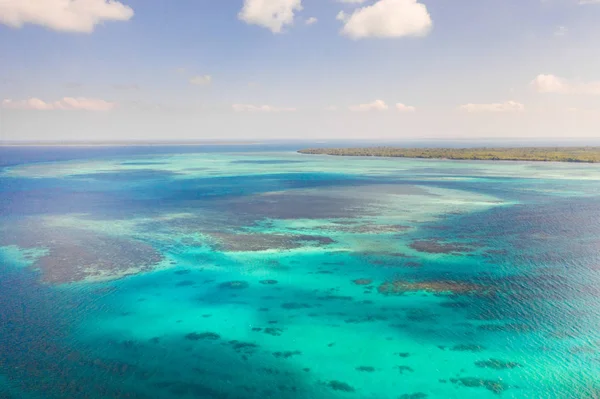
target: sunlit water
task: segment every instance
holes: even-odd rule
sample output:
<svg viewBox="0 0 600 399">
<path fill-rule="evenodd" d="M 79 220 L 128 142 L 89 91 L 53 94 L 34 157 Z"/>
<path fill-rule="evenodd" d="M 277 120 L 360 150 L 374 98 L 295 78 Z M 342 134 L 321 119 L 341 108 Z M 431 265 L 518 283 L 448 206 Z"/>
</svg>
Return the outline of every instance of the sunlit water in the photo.
<svg viewBox="0 0 600 399">
<path fill-rule="evenodd" d="M 209 152 L 163 148 L 129 154 L 111 149 L 62 162 L 60 149 L 46 149 L 3 169 L 0 179 L 0 398 L 404 398 L 595 398 L 600 396 L 600 166 L 572 164 L 344 158 L 302 155 L 280 151 L 256 152 L 250 147 L 234 153 L 225 148 Z M 13 159 L 17 150 L 1 149 L 0 155 Z"/>
</svg>

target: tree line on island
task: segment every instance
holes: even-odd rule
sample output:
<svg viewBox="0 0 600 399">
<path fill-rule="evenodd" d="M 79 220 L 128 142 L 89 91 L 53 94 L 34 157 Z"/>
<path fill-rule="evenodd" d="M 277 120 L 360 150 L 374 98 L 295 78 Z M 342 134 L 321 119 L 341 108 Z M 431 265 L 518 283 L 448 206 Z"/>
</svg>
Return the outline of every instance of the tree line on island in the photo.
<svg viewBox="0 0 600 399">
<path fill-rule="evenodd" d="M 298 151 L 303 154 L 315 154 L 339 156 L 358 156 L 420 158 L 429 159 L 475 160 L 506 161 L 532 161 L 567 162 L 600 163 L 600 147 L 525 147 L 503 148 L 410 148 L 388 147 L 370 147 L 368 148 L 311 148 Z"/>
</svg>

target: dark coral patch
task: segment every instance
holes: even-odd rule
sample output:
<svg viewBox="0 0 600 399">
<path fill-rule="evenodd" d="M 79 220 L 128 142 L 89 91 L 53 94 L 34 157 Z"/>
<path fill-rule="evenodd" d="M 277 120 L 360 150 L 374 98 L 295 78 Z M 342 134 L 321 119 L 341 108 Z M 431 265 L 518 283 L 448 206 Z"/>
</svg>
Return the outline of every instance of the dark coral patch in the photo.
<svg viewBox="0 0 600 399">
<path fill-rule="evenodd" d="M 221 288 L 230 289 L 244 289 L 249 287 L 249 283 L 244 281 L 228 281 L 230 282 L 226 282 L 219 284 L 220 289 Z"/>
<path fill-rule="evenodd" d="M 485 324 L 478 326 L 478 330 L 495 332 L 502 331 L 507 331 L 526 332 L 531 331 L 532 327 L 523 324 L 515 323 L 508 324 Z"/>
<path fill-rule="evenodd" d="M 422 392 L 418 392 L 416 393 L 408 394 L 404 394 L 399 397 L 398 399 L 426 399 L 428 396 L 428 394 Z"/>
<path fill-rule="evenodd" d="M 371 284 L 373 280 L 365 278 L 361 278 L 359 279 L 353 280 L 353 283 L 357 285 L 367 285 Z"/>
<path fill-rule="evenodd" d="M 304 309 L 311 308 L 312 306 L 308 304 L 292 302 L 288 303 L 284 303 L 280 306 L 283 308 L 286 309 Z"/>
<path fill-rule="evenodd" d="M 195 284 L 195 282 L 190 280 L 185 280 L 176 284 L 176 286 L 180 287 L 191 286 Z"/>
<path fill-rule="evenodd" d="M 427 309 L 415 308 L 417 309 L 409 309 L 406 314 L 407 320 L 418 322 L 430 322 L 435 321 L 438 316 Z"/>
<path fill-rule="evenodd" d="M 475 362 L 475 366 L 482 368 L 491 368 L 497 370 L 511 369 L 516 368 L 521 366 L 520 364 L 515 362 L 505 361 L 497 359 L 490 359 L 488 360 Z"/>
<path fill-rule="evenodd" d="M 198 333 L 193 332 L 195 333 L 190 333 L 185 336 L 186 339 L 194 341 L 203 340 L 216 340 L 220 339 L 220 335 L 212 332 Z"/>
<path fill-rule="evenodd" d="M 253 233 L 236 234 L 224 232 L 213 232 L 209 234 L 215 242 L 215 246 L 219 250 L 230 252 L 249 252 L 264 251 L 273 249 L 286 250 L 298 248 L 306 246 L 322 246 L 334 243 L 332 239 L 326 236 L 308 235 L 275 234 Z"/>
<path fill-rule="evenodd" d="M 242 351 L 248 352 L 249 351 L 251 352 L 258 348 L 258 345 L 254 343 L 240 341 L 234 340 L 230 340 L 229 343 L 235 351 L 239 352 Z"/>
<path fill-rule="evenodd" d="M 268 280 L 263 280 L 259 281 L 260 284 L 269 285 L 279 284 L 277 280 L 267 279 Z"/>
<path fill-rule="evenodd" d="M 24 219 L 10 225 L 10 234 L 0 232 L 0 246 L 15 245 L 24 249 L 43 247 L 47 249 L 46 253 L 38 258 L 32 263 L 31 267 L 39 271 L 41 280 L 47 283 L 56 284 L 68 283 L 99 278 L 103 280 L 121 278 L 125 276 L 151 271 L 164 260 L 164 256 L 157 249 L 141 241 L 112 236 L 80 228 L 57 228 L 33 219 Z"/>
<path fill-rule="evenodd" d="M 404 280 L 396 280 L 382 283 L 378 288 L 378 292 L 385 295 L 400 295 L 408 293 L 420 292 L 426 292 L 436 294 L 472 294 L 481 293 L 485 291 L 483 287 L 475 284 L 449 280 L 441 280 L 421 282 L 412 282 Z"/>
<path fill-rule="evenodd" d="M 462 309 L 467 308 L 471 305 L 470 304 L 466 302 L 462 302 L 448 301 L 450 302 L 445 302 L 439 303 L 439 306 L 444 308 L 455 309 Z"/>
<path fill-rule="evenodd" d="M 460 344 L 452 347 L 450 350 L 454 351 L 465 352 L 480 352 L 484 350 L 486 348 L 480 345 L 472 344 Z"/>
<path fill-rule="evenodd" d="M 277 357 L 278 358 L 282 358 L 286 359 L 296 355 L 300 355 L 303 353 L 302 352 L 297 350 L 295 351 L 287 351 L 279 352 L 281 351 L 275 352 L 273 352 L 273 356 Z"/>
<path fill-rule="evenodd" d="M 427 240 L 420 240 L 412 242 L 409 246 L 416 251 L 434 254 L 454 254 L 468 252 L 472 250 L 471 248 L 463 245 L 442 242 L 435 239 L 431 239 Z"/>
<path fill-rule="evenodd" d="M 346 383 L 334 380 L 327 382 L 327 386 L 328 386 L 332 389 L 337 391 L 350 392 L 355 392 L 355 388 Z"/>
<path fill-rule="evenodd" d="M 482 387 L 491 391 L 496 394 L 500 394 L 507 389 L 507 386 L 501 382 L 497 381 L 484 379 L 480 378 L 470 377 L 463 377 L 465 378 L 453 379 L 449 379 L 452 383 L 474 388 L 477 387 Z"/>
<path fill-rule="evenodd" d="M 327 295 L 319 297 L 318 298 L 318 299 L 323 301 L 340 300 L 347 301 L 351 301 L 354 299 L 350 296 L 336 295 Z"/>
<path fill-rule="evenodd" d="M 396 368 L 399 370 L 400 374 L 404 374 L 406 372 L 414 372 L 414 369 L 408 366 L 397 366 Z"/>
<path fill-rule="evenodd" d="M 279 336 L 283 333 L 283 329 L 279 328 L 276 328 L 270 327 L 264 329 L 264 333 L 267 334 L 274 336 Z"/>
<path fill-rule="evenodd" d="M 375 368 L 371 366 L 358 366 L 360 367 L 356 367 L 357 372 L 358 371 L 365 372 L 374 372 L 375 370 Z"/>
</svg>

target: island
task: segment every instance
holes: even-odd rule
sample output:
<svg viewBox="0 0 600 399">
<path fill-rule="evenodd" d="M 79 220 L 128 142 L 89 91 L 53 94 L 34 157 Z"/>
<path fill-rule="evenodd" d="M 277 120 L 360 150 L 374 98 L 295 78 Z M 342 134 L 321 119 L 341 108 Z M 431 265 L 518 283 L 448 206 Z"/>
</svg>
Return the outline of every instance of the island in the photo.
<svg viewBox="0 0 600 399">
<path fill-rule="evenodd" d="M 299 150 L 298 152 L 304 154 L 315 154 L 339 156 L 386 157 L 463 160 L 513 161 L 532 161 L 600 163 L 600 147 L 524 147 L 502 148 L 411 148 L 389 147 L 370 147 L 368 148 L 314 148 Z"/>
</svg>

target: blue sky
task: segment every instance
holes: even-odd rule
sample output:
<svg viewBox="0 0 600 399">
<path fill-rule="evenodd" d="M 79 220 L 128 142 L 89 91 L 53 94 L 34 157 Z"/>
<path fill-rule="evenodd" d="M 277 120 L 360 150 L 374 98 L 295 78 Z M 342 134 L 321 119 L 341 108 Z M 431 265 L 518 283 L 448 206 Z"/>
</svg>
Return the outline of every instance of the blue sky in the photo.
<svg viewBox="0 0 600 399">
<path fill-rule="evenodd" d="M 600 136 L 600 1 L 584 4 L 579 0 L 345 0 L 119 0 L 30 0 L 5 0 L 0 3 L 0 99 L 2 106 L 0 140 L 214 139 L 295 138 L 559 138 Z M 272 10 L 280 12 L 281 18 L 273 16 Z"/>
</svg>

